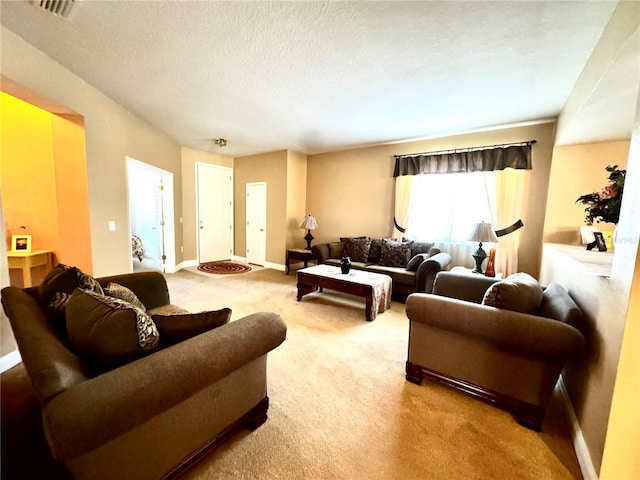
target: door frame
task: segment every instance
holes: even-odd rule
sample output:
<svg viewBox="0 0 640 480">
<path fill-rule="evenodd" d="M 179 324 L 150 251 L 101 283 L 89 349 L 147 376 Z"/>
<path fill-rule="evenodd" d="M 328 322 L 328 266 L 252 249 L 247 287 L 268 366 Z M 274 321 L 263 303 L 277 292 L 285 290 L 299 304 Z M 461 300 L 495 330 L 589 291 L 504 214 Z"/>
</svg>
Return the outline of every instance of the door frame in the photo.
<svg viewBox="0 0 640 480">
<path fill-rule="evenodd" d="M 128 234 L 129 240 L 128 244 L 130 261 L 130 271 L 133 272 L 133 258 L 131 254 L 131 246 L 130 239 L 132 234 L 131 227 L 131 213 L 129 185 L 129 179 L 131 167 L 141 170 L 145 170 L 161 177 L 165 189 L 162 197 L 163 205 L 164 233 L 161 229 L 161 240 L 164 244 L 164 250 L 165 260 L 163 263 L 165 273 L 175 273 L 176 269 L 175 240 L 174 203 L 174 190 L 173 173 L 135 159 L 125 155 L 127 182 L 126 181 L 127 201 Z"/>
<path fill-rule="evenodd" d="M 234 256 L 235 251 L 234 238 L 234 232 L 235 228 L 234 221 L 234 173 L 233 168 L 209 163 L 196 161 L 195 164 L 195 206 L 196 210 L 195 215 L 196 220 L 195 225 L 196 255 L 196 259 L 198 266 L 200 263 L 200 238 L 199 227 L 200 221 L 199 190 L 200 186 L 199 181 L 199 168 L 201 167 L 225 170 L 229 173 L 231 186 L 230 201 L 230 229 L 229 236 L 230 234 L 231 260 Z"/>
<path fill-rule="evenodd" d="M 265 226 L 264 249 L 264 258 L 262 264 L 255 264 L 258 265 L 266 266 L 267 262 L 266 258 L 267 232 L 267 208 L 268 204 L 267 183 L 266 181 L 260 181 L 258 182 L 249 182 L 245 184 L 245 198 L 248 198 L 248 194 L 249 188 L 255 186 L 259 185 L 263 185 L 265 194 L 264 202 L 265 214 Z M 249 246 L 249 229 L 245 227 L 245 258 L 248 264 L 249 262 L 250 264 L 248 255 L 246 254 L 246 250 Z M 245 218 L 248 223 L 248 217 L 247 212 L 249 208 L 249 203 L 250 202 L 246 201 L 245 206 Z"/>
</svg>

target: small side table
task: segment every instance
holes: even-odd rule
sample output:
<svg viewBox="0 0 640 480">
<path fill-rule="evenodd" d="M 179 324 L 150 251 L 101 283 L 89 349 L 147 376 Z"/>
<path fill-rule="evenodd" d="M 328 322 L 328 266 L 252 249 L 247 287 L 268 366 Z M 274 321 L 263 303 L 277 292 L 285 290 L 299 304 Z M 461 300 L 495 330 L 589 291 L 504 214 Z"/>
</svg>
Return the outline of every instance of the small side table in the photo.
<svg viewBox="0 0 640 480">
<path fill-rule="evenodd" d="M 23 287 L 32 287 L 31 268 L 43 265 L 46 266 L 47 273 L 52 267 L 52 251 L 48 250 L 36 250 L 29 252 L 7 252 L 9 270 L 10 269 L 19 269 L 22 271 Z"/>
<path fill-rule="evenodd" d="M 480 275 L 485 276 L 484 274 L 474 273 L 471 268 L 467 268 L 462 266 L 454 266 L 450 271 L 455 273 L 473 275 Z M 502 279 L 504 274 L 496 272 L 495 276 L 490 278 Z"/>
<path fill-rule="evenodd" d="M 292 260 L 304 261 L 304 267 L 307 268 L 309 261 L 315 261 L 316 257 L 312 254 L 311 250 L 301 249 L 288 249 L 286 259 L 286 275 L 288 275 L 290 271 L 290 265 Z"/>
</svg>

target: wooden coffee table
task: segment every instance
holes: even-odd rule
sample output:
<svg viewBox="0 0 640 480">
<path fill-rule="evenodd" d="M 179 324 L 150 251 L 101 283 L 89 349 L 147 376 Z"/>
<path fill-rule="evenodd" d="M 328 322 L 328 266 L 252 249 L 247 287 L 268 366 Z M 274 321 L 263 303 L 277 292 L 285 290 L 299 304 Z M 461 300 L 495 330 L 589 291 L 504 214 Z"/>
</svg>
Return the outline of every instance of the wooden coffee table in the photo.
<svg viewBox="0 0 640 480">
<path fill-rule="evenodd" d="M 373 321 L 379 312 L 380 314 L 390 307 L 392 282 L 391 276 L 352 269 L 349 274 L 342 274 L 340 268 L 324 264 L 302 269 L 297 271 L 297 300 L 301 302 L 302 296 L 317 290 L 322 291 L 324 288 L 366 298 L 366 321 Z"/>
</svg>

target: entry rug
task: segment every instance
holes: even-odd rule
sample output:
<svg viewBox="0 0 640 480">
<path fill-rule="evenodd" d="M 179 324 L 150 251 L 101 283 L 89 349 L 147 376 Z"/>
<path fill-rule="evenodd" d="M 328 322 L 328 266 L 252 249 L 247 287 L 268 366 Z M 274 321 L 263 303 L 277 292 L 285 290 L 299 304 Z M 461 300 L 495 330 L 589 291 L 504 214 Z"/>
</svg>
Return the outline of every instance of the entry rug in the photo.
<svg viewBox="0 0 640 480">
<path fill-rule="evenodd" d="M 230 274 L 245 273 L 251 271 L 251 267 L 245 264 L 235 262 L 219 261 L 213 262 L 208 262 L 200 264 L 197 268 L 200 271 L 213 274 Z"/>
</svg>

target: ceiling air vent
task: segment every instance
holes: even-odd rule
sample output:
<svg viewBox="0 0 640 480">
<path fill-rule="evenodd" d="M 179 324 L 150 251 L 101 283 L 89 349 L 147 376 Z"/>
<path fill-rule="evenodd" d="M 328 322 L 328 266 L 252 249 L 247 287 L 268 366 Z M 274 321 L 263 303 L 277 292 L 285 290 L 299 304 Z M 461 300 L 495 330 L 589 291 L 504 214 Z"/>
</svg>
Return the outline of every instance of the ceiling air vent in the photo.
<svg viewBox="0 0 640 480">
<path fill-rule="evenodd" d="M 74 6 L 78 0 L 32 0 L 33 5 L 40 9 L 44 10 L 57 16 L 65 18 L 68 18 L 72 11 Z"/>
</svg>

